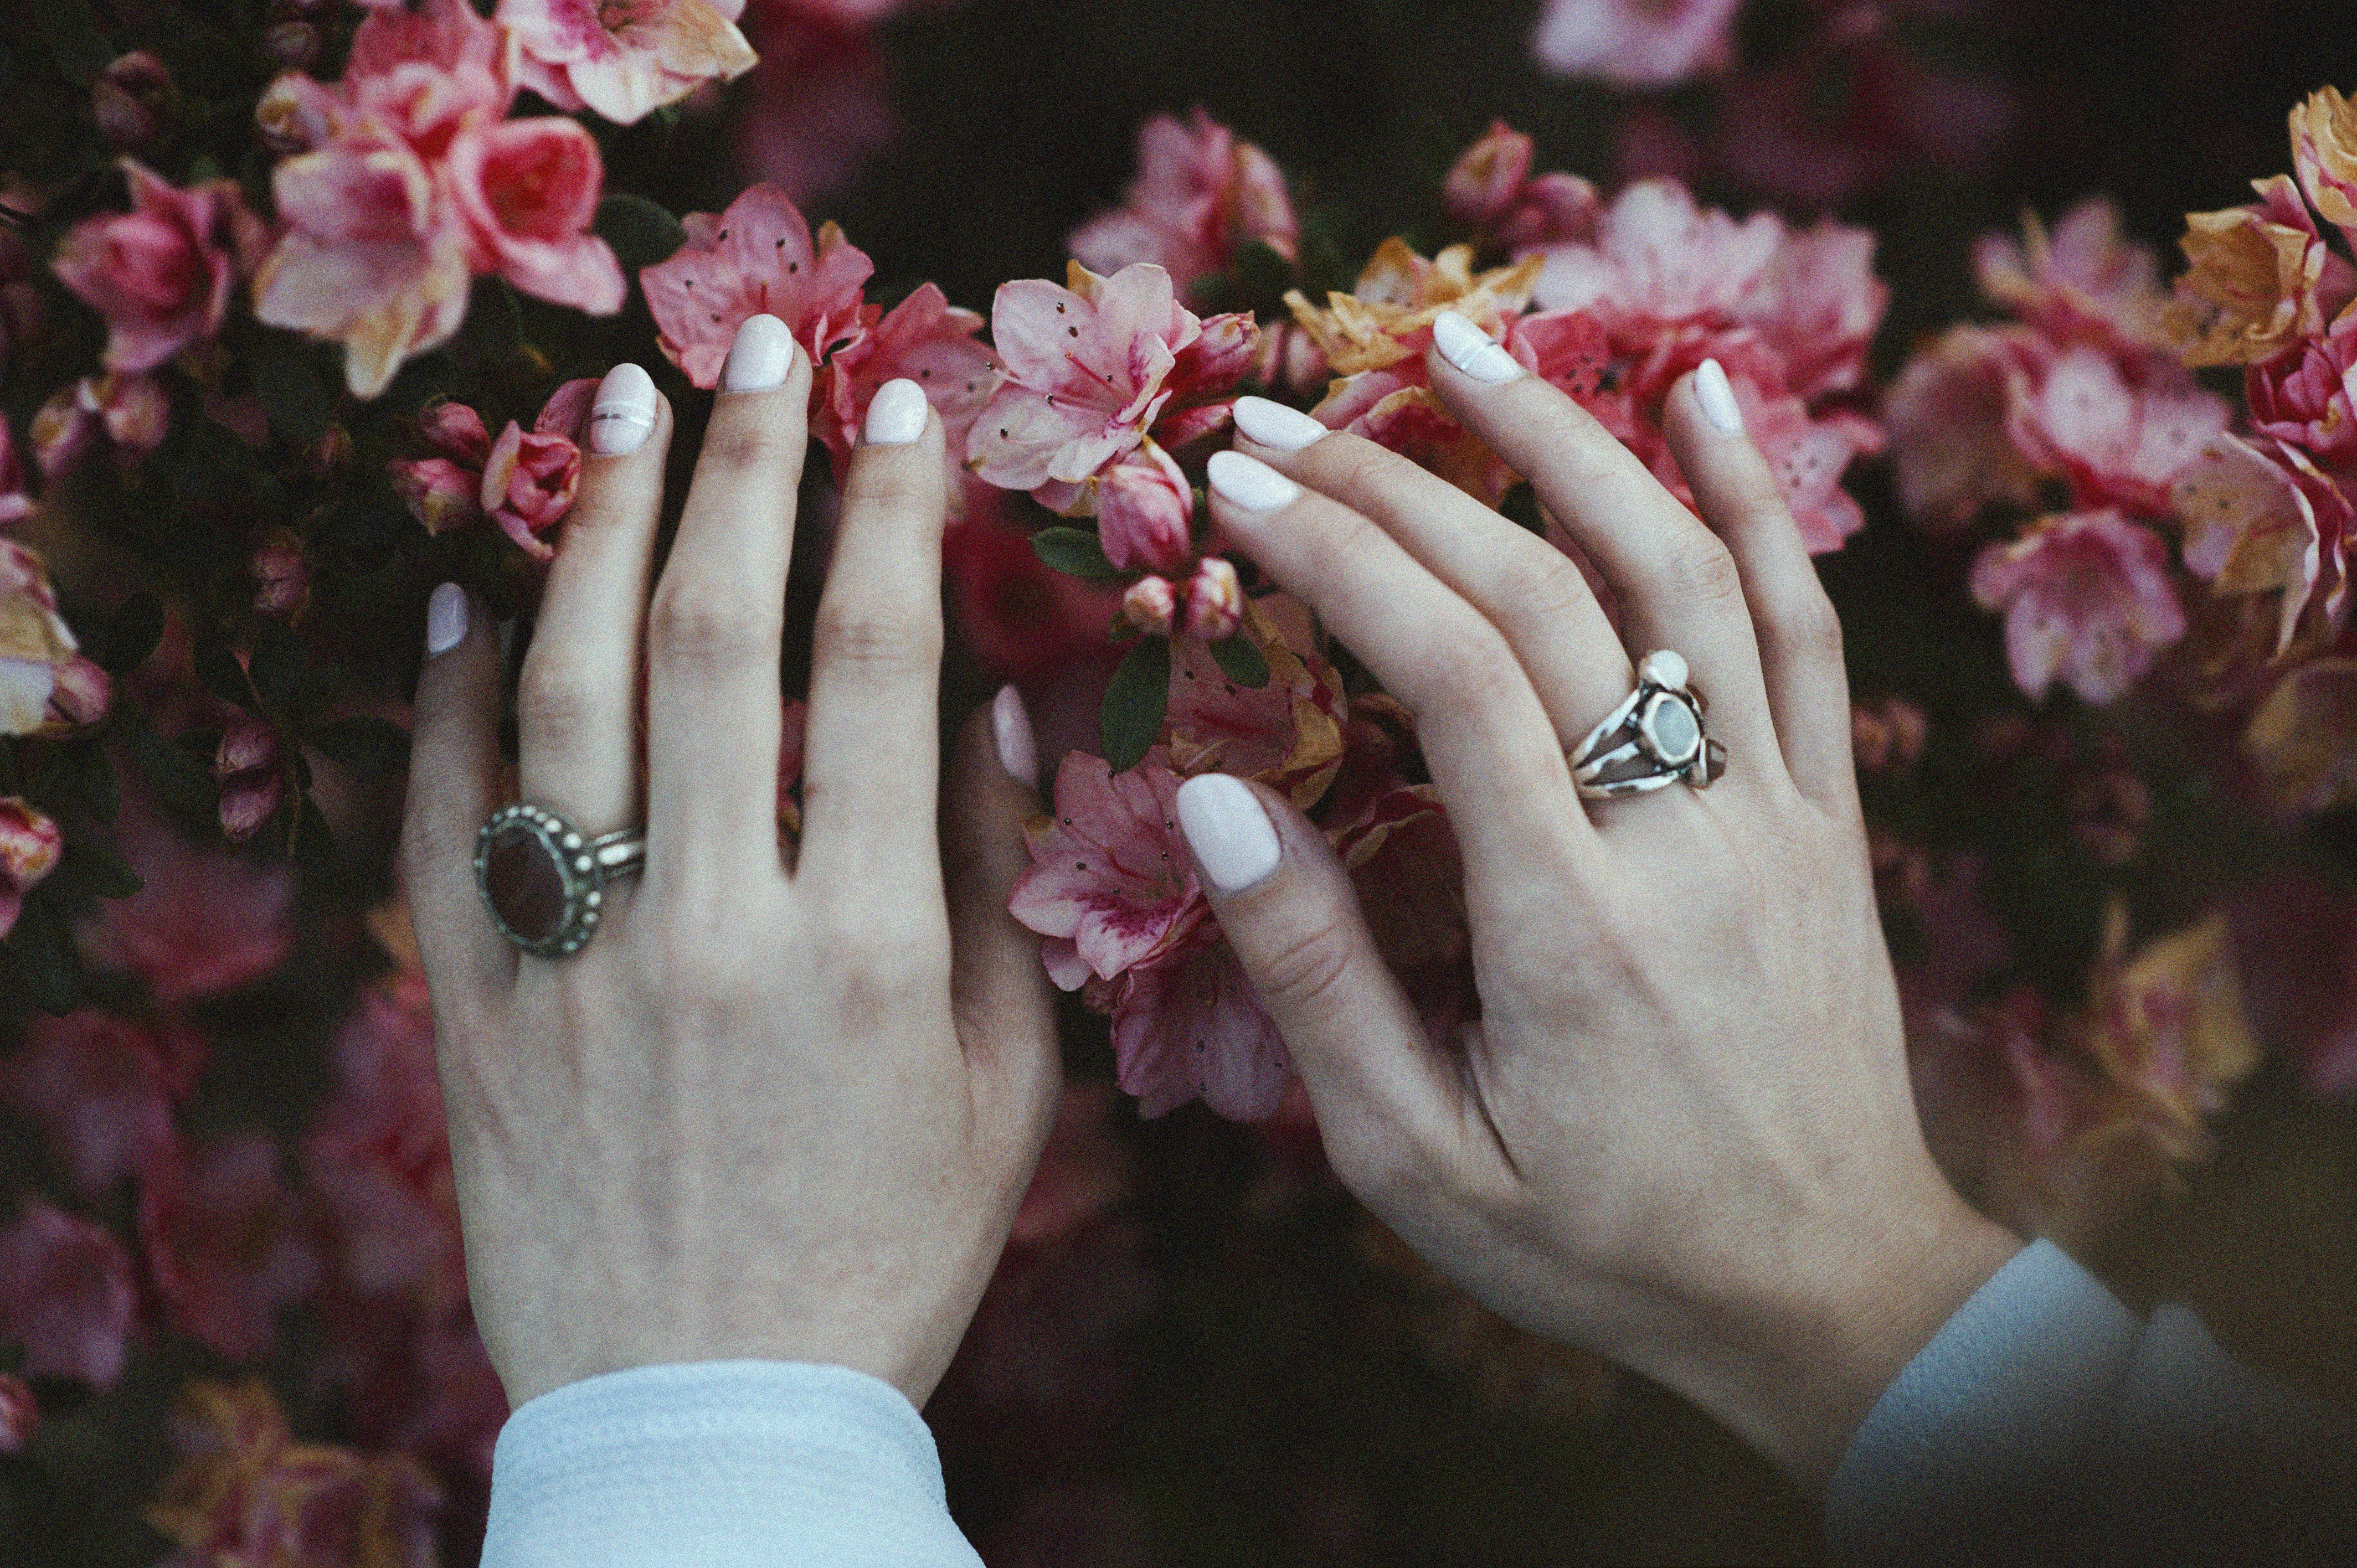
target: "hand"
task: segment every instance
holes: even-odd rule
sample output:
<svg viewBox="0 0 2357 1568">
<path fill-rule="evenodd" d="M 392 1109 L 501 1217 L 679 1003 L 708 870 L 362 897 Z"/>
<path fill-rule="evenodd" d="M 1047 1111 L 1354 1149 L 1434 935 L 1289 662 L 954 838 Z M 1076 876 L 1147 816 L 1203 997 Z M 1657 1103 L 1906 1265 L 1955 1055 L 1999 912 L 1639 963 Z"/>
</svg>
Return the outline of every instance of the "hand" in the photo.
<svg viewBox="0 0 2357 1568">
<path fill-rule="evenodd" d="M 1322 836 L 1275 790 L 1209 776 L 1181 787 L 1179 812 L 1221 923 L 1287 1040 L 1339 1176 L 1392 1229 L 1487 1305 L 1535 1334 L 1595 1348 L 1688 1394 L 1807 1487 L 1822 1487 L 1873 1402 L 1943 1322 L 2019 1245 L 1958 1199 L 1927 1155 L 1910 1091 L 1893 974 L 1877 919 L 1849 748 L 1849 707 L 1836 619 L 1764 459 L 1740 431 L 1713 426 L 1689 375 L 1671 393 L 1665 425 L 1706 528 L 1592 417 L 1458 320 L 1472 375 L 1433 350 L 1430 381 L 1450 409 L 1512 466 L 1613 588 L 1625 643 L 1569 557 L 1396 455 L 1259 403 L 1239 409 L 1240 454 L 1213 459 L 1213 515 L 1237 545 L 1302 600 L 1417 717 L 1422 749 L 1460 842 L 1481 1019 L 1437 1046 L 1378 953 L 1348 878 Z M 1730 759 L 1723 780 L 1590 803 L 1577 795 L 1564 755 L 1634 686 L 1631 653 L 1680 651 Z"/>
<path fill-rule="evenodd" d="M 642 371 L 619 366 L 600 387 L 580 484 L 519 681 L 520 790 L 595 834 L 644 821 L 644 874 L 609 886 L 603 921 L 581 952 L 554 961 L 518 952 L 491 926 L 472 878 L 477 827 L 501 802 L 498 639 L 478 616 L 453 647 L 430 655 L 420 681 L 404 860 L 433 998 L 474 1316 L 513 1403 L 584 1377 L 652 1363 L 747 1358 L 839 1363 L 885 1379 L 920 1406 L 950 1360 L 993 1269 L 1049 1125 L 1060 1071 L 1049 990 L 1031 938 L 1005 913 L 1009 885 L 1028 860 L 1019 828 L 1037 811 L 1029 728 L 1011 691 L 964 726 L 947 795 L 948 888 L 936 834 L 941 541 L 946 503 L 942 428 L 912 382 L 884 389 L 851 470 L 815 632 L 799 859 L 782 863 L 776 818 L 784 586 L 805 445 L 811 366 L 774 317 L 756 317 L 738 334 L 723 382 L 719 392 L 677 532 L 650 599 L 671 412 Z M 447 639 L 455 590 L 445 589 L 430 645 Z M 633 759 L 643 723 L 646 781 Z"/>
</svg>

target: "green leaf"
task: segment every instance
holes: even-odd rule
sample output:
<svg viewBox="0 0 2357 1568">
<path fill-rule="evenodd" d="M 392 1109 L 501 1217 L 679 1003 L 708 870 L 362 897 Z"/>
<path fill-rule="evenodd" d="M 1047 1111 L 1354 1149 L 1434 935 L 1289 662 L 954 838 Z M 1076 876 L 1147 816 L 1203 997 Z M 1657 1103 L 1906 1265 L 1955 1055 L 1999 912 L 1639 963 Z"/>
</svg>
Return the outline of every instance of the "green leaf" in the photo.
<svg viewBox="0 0 2357 1568">
<path fill-rule="evenodd" d="M 112 678 L 124 679 L 146 660 L 159 643 L 166 623 L 163 608 L 154 595 L 143 591 L 124 601 L 98 639 L 94 660 Z"/>
<path fill-rule="evenodd" d="M 1265 686 L 1271 677 L 1271 671 L 1261 650 L 1245 636 L 1239 634 L 1210 643 L 1211 652 L 1222 672 L 1237 685 L 1255 690 Z"/>
<path fill-rule="evenodd" d="M 286 707 L 301 688 L 307 673 L 307 660 L 301 642 L 284 623 L 270 619 L 260 619 L 255 623 L 247 667 L 254 691 L 265 706 L 275 710 Z"/>
<path fill-rule="evenodd" d="M 164 738 L 136 716 L 126 716 L 118 726 L 135 760 L 169 804 L 192 815 L 211 816 L 219 811 L 219 794 L 209 769 L 177 743 Z"/>
<path fill-rule="evenodd" d="M 1041 529 L 1029 537 L 1033 551 L 1045 564 L 1060 572 L 1082 578 L 1110 578 L 1125 575 L 1123 569 L 1114 566 L 1105 556 L 1097 534 L 1088 530 L 1066 526 L 1052 526 Z"/>
<path fill-rule="evenodd" d="M 91 841 L 79 840 L 66 843 L 58 874 L 69 882 L 102 898 L 126 898 L 144 888 L 144 881 L 111 846 Z"/>
<path fill-rule="evenodd" d="M 332 874 L 336 865 L 336 846 L 329 824 L 314 800 L 307 794 L 302 797 L 293 816 L 289 843 L 289 857 L 307 878 L 318 879 Z"/>
<path fill-rule="evenodd" d="M 104 821 L 111 821 L 120 802 L 111 764 L 107 756 L 102 732 L 92 728 L 48 748 L 32 768 L 28 793 L 54 811 L 80 808 Z"/>
<path fill-rule="evenodd" d="M 666 260 L 685 242 L 685 233 L 678 220 L 663 207 L 640 195 L 617 192 L 605 195 L 598 203 L 593 226 L 595 233 L 611 246 L 623 268 L 633 270 Z"/>
<path fill-rule="evenodd" d="M 76 85 L 87 89 L 113 59 L 117 52 L 108 42 L 87 0 L 43 0 L 28 8 L 59 73 Z"/>
<path fill-rule="evenodd" d="M 1274 311 L 1281 305 L 1284 294 L 1295 285 L 1295 265 L 1265 242 L 1254 241 L 1239 249 L 1233 265 L 1237 296 L 1251 308 Z"/>
<path fill-rule="evenodd" d="M 1545 519 L 1533 488 L 1526 483 L 1516 483 L 1504 496 L 1499 507 L 1501 515 L 1526 530 L 1544 538 L 1546 532 Z"/>
<path fill-rule="evenodd" d="M 199 641 L 192 651 L 192 667 L 199 681 L 216 696 L 250 713 L 259 713 L 261 705 L 246 671 L 225 643 L 209 638 Z"/>
<path fill-rule="evenodd" d="M 5 952 L 16 977 L 34 1003 L 45 1011 L 59 1015 L 70 1012 L 79 1001 L 83 978 L 79 957 L 52 891 L 38 888 L 26 897 L 18 919 L 0 950 Z"/>
<path fill-rule="evenodd" d="M 1100 737 L 1109 767 L 1117 773 L 1136 766 L 1158 737 L 1166 713 L 1169 683 L 1170 643 L 1159 636 L 1141 639 L 1117 669 L 1104 695 L 1100 713 Z"/>
<path fill-rule="evenodd" d="M 268 329 L 254 331 L 243 345 L 254 391 L 273 427 L 283 441 L 298 449 L 308 450 L 325 435 L 329 421 L 332 395 L 314 370 L 307 344 L 290 333 Z"/>
<path fill-rule="evenodd" d="M 407 762 L 411 738 L 398 725 L 374 715 L 358 715 L 314 725 L 302 731 L 302 739 L 336 762 L 362 775 L 390 774 Z"/>
</svg>

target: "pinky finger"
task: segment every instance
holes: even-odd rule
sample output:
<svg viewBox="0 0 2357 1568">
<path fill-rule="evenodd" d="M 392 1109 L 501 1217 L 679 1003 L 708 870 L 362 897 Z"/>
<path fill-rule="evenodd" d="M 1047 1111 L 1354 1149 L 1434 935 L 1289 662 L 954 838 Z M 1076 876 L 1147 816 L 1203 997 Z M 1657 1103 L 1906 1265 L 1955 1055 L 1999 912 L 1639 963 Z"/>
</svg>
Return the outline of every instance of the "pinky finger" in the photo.
<svg viewBox="0 0 2357 1568">
<path fill-rule="evenodd" d="M 515 951 L 497 931 L 481 905 L 473 868 L 477 832 L 500 802 L 500 657 L 495 632 L 457 584 L 443 584 L 428 603 L 427 655 L 416 689 L 413 743 L 402 844 L 403 865 L 420 953 L 438 998 L 511 985 L 516 969 Z"/>
<path fill-rule="evenodd" d="M 1721 538 L 1738 564 L 1756 635 L 1773 721 L 1787 769 L 1800 791 L 1824 809 L 1845 816 L 1856 811 L 1849 699 L 1839 623 L 1793 516 L 1764 456 L 1745 433 L 1742 413 L 1717 361 L 1708 360 L 1674 389 L 1664 423 L 1671 447 L 1706 524 Z"/>
</svg>

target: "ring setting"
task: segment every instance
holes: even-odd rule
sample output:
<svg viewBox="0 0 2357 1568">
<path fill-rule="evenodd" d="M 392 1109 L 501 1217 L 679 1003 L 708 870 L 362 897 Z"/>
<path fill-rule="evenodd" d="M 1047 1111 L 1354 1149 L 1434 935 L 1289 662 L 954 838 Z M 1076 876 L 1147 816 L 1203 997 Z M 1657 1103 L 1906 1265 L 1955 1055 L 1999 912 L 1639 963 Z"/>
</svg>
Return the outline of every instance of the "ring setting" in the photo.
<svg viewBox="0 0 2357 1568">
<path fill-rule="evenodd" d="M 645 860 L 644 832 L 630 828 L 592 838 L 552 809 L 521 802 L 495 811 L 479 831 L 474 865 L 479 891 L 499 931 L 518 947 L 544 958 L 569 956 L 586 944 L 599 924 L 608 882 L 640 869 Z"/>
<path fill-rule="evenodd" d="M 1689 687 L 1690 671 L 1685 660 L 1673 650 L 1655 650 L 1640 660 L 1636 688 L 1596 725 L 1567 757 L 1579 794 L 1586 799 L 1604 799 L 1649 791 L 1682 780 L 1697 789 L 1706 788 L 1726 770 L 1725 746 L 1707 736 L 1703 723 L 1706 701 Z"/>
</svg>

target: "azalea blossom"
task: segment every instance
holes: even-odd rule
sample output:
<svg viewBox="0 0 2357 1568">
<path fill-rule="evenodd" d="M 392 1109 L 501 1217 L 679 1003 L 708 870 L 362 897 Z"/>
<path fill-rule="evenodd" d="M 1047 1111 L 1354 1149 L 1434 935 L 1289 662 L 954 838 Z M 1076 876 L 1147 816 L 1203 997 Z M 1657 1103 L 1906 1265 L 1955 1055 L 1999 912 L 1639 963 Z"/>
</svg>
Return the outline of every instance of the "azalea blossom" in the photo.
<svg viewBox="0 0 2357 1568">
<path fill-rule="evenodd" d="M 2185 530 L 2184 558 L 2187 567 L 2222 594 L 2238 595 L 2279 592 L 2274 653 L 2287 648 L 2312 607 L 2328 627 L 2340 625 L 2347 612 L 2350 577 L 2349 552 L 2357 541 L 2357 504 L 2296 446 L 2279 440 L 2247 441 L 2222 434 L 2179 478 L 2172 490 L 2178 516 Z"/>
<path fill-rule="evenodd" d="M 527 295 L 596 315 L 611 315 L 620 309 L 627 289 L 617 261 L 608 242 L 589 232 L 603 186 L 602 158 L 587 130 L 568 118 L 545 116 L 476 125 L 452 139 L 440 172 L 468 236 L 469 266 L 476 273 L 499 274 Z"/>
<path fill-rule="evenodd" d="M 1544 307 L 1588 309 L 1616 336 L 1640 337 L 1736 310 L 1785 242 L 1783 225 L 1772 213 L 1760 212 L 1739 222 L 1721 211 L 1700 209 L 1682 185 L 1672 180 L 1647 179 L 1625 187 L 1600 215 L 1594 241 L 1549 244 L 1531 252 L 1544 259 L 1532 293 Z"/>
<path fill-rule="evenodd" d="M 141 1187 L 137 1224 L 149 1272 L 174 1326 L 229 1360 L 265 1359 L 277 1338 L 279 1307 L 307 1295 L 319 1278 L 320 1262 L 307 1235 L 307 1215 L 296 1194 L 279 1178 L 279 1146 L 267 1135 L 249 1134 L 185 1157 L 178 1143 Z"/>
<path fill-rule="evenodd" d="M 2190 364 L 2256 364 L 2272 359 L 2303 338 L 2315 338 L 2357 295 L 2357 270 L 2326 246 L 2292 179 L 2278 176 L 2253 183 L 2262 201 L 2213 212 L 2188 214 L 2182 244 L 2191 267 L 2177 281 L 2179 298 L 2169 316 Z"/>
<path fill-rule="evenodd" d="M 1346 703 L 1340 673 L 1318 652 L 1307 607 L 1286 596 L 1245 601 L 1240 623 L 1270 670 L 1270 679 L 1259 687 L 1240 687 L 1222 670 L 1201 636 L 1181 637 L 1173 645 L 1166 725 L 1173 768 L 1188 776 L 1215 770 L 1256 779 L 1279 789 L 1306 811 L 1323 796 L 1342 764 Z"/>
<path fill-rule="evenodd" d="M 393 488 L 429 534 L 488 518 L 537 562 L 549 560 L 554 550 L 541 538 L 567 515 L 577 490 L 580 465 L 579 435 L 597 384 L 597 378 L 578 378 L 561 384 L 544 405 L 529 433 L 511 420 L 494 442 L 479 413 L 464 404 L 447 401 L 430 404 L 410 422 L 433 456 L 420 458 L 395 458 L 389 464 Z"/>
<path fill-rule="evenodd" d="M 57 823 L 20 797 L 0 798 L 0 937 L 12 929 L 22 913 L 24 896 L 54 870 L 63 853 L 62 834 Z"/>
<path fill-rule="evenodd" d="M 2115 903 L 2107 913 L 2103 947 L 2091 984 L 2084 1032 L 2086 1049 L 2113 1080 L 2143 1094 L 2195 1144 L 2206 1140 L 2206 1121 L 2223 1108 L 2226 1090 L 2256 1069 L 2261 1050 L 2245 1015 L 2235 951 L 2225 911 L 2217 911 L 2194 925 L 2156 939 L 2129 954 L 2126 909 Z"/>
<path fill-rule="evenodd" d="M 1075 752 L 1065 754 L 1054 785 L 1054 814 L 1025 831 L 1034 863 L 1016 879 L 1008 908 L 1019 922 L 1046 938 L 1042 954 L 1050 976 L 1062 990 L 1078 989 L 1090 976 L 1107 981 L 1167 960 L 1210 915 L 1177 822 L 1175 799 L 1179 779 L 1159 747 L 1136 767 L 1114 775 L 1103 758 Z"/>
<path fill-rule="evenodd" d="M 15 541 L 0 539 L 0 733 L 17 735 L 38 734 L 48 725 L 60 675 L 73 665 L 79 645 L 59 612 L 56 596 L 40 556 Z"/>
<path fill-rule="evenodd" d="M 709 81 L 733 79 L 756 64 L 755 52 L 737 27 L 744 0 L 500 0 L 494 19 L 511 29 L 517 42 L 519 83 L 568 112 L 587 108 L 618 124 L 631 124 Z"/>
<path fill-rule="evenodd" d="M 2090 198 L 2072 208 L 2049 231 L 2034 213 L 2025 216 L 2022 241 L 1999 231 L 1984 235 L 1973 248 L 1975 273 L 1983 295 L 2060 345 L 2086 340 L 2120 353 L 2153 352 L 2167 347 L 2163 318 L 2169 298 L 2158 284 L 2157 260 L 2150 248 L 2124 239 L 2119 209 L 2106 199 Z"/>
<path fill-rule="evenodd" d="M 128 157 L 123 163 L 134 207 L 127 214 L 92 218 L 76 225 L 61 242 L 51 266 L 69 289 L 106 317 L 110 330 L 104 361 L 110 369 L 129 374 L 154 370 L 193 343 L 210 339 L 221 327 L 234 282 L 255 264 L 266 238 L 263 224 L 247 209 L 236 184 L 220 179 L 180 190 Z"/>
<path fill-rule="evenodd" d="M 21 1370 L 27 1377 L 75 1378 L 102 1390 L 113 1387 L 123 1371 L 130 1337 L 137 1329 L 136 1301 L 131 1259 L 112 1233 L 84 1218 L 66 1213 L 38 1197 L 27 1197 L 14 1223 L 0 1233 L 0 1338 L 20 1341 L 27 1356 Z"/>
<path fill-rule="evenodd" d="M 857 335 L 838 348 L 822 370 L 813 391 L 813 432 L 827 444 L 839 482 L 846 475 L 875 393 L 890 380 L 909 379 L 920 384 L 943 423 L 946 459 L 962 478 L 964 453 L 972 427 L 996 385 L 996 364 L 987 347 L 976 339 L 985 321 L 977 312 L 950 305 L 937 285 L 920 285 L 888 313 L 871 303 L 859 306 Z M 962 499 L 966 486 L 953 482 L 952 499 Z"/>
<path fill-rule="evenodd" d="M 1111 1011 L 1120 1089 L 1139 1098 L 1141 1115 L 1157 1117 L 1196 1097 L 1230 1120 L 1254 1121 L 1274 1113 L 1295 1073 L 1280 1033 L 1235 955 L 1223 939 L 1189 943 L 1170 962 L 1126 971 Z"/>
<path fill-rule="evenodd" d="M 165 1041 L 153 1030 L 85 1006 L 62 1017 L 37 1019 L 28 1028 L 25 1046 L 0 1069 L 0 1096 L 42 1128 L 50 1145 L 66 1167 L 77 1193 L 86 1199 L 100 1200 L 124 1176 L 145 1177 L 175 1152 L 174 1072 Z"/>
<path fill-rule="evenodd" d="M 1601 205 L 1590 182 L 1559 171 L 1531 176 L 1534 147 L 1531 138 L 1499 120 L 1457 159 L 1444 180 L 1444 200 L 1452 217 L 1476 229 L 1493 242 L 1512 251 L 1555 242 L 1584 240 L 1591 237 Z"/>
<path fill-rule="evenodd" d="M 1622 87 L 1665 87 L 1695 75 L 1721 70 L 1733 61 L 1731 27 L 1741 0 L 1549 0 L 1532 45 L 1541 67 L 1561 76 L 1592 76 Z"/>
<path fill-rule="evenodd" d="M 1142 125 L 1138 138 L 1138 174 L 1128 189 L 1125 206 L 1091 220 L 1070 237 L 1071 254 L 1092 272 L 1110 274 L 1141 262 L 1159 266 L 1191 291 L 1198 281 L 1227 272 L 1245 245 L 1262 243 L 1289 262 L 1297 258 L 1300 231 L 1284 177 L 1269 156 L 1197 108 L 1188 121 L 1159 114 Z"/>
<path fill-rule="evenodd" d="M 2111 510 L 2056 515 L 2041 520 L 2013 542 L 1988 545 L 1976 558 L 1971 573 L 1971 591 L 1982 608 L 2004 612 L 2008 661 L 2017 684 L 2033 699 L 2042 698 L 2057 677 L 2072 686 L 2085 702 L 2098 705 L 2117 700 L 2148 668 L 2158 652 L 2185 635 L 2186 618 L 2169 575 L 2169 550 L 2159 536 Z"/>
<path fill-rule="evenodd" d="M 1192 556 L 1193 490 L 1186 476 L 1166 452 L 1148 438 L 1129 459 L 1106 467 L 1099 477 L 1097 496 L 1100 540 L 1106 558 L 1117 567 L 1148 566 L 1160 571 L 1176 571 Z"/>
<path fill-rule="evenodd" d="M 814 237 L 800 210 L 776 187 L 755 184 L 719 214 L 689 213 L 683 220 L 687 242 L 667 261 L 640 270 L 640 285 L 661 334 L 660 349 L 697 387 L 716 387 L 737 328 L 752 315 L 768 313 L 781 319 L 814 364 L 824 363 L 833 349 L 859 335 L 862 287 L 874 270 L 870 260 L 829 222 Z"/>
<path fill-rule="evenodd" d="M 2229 415 L 2224 402 L 2182 376 L 2136 388 L 2124 381 L 2111 355 L 2083 346 L 2063 353 L 2049 364 L 2035 389 L 2013 401 L 2014 440 L 2038 464 L 2066 475 L 2082 507 L 2112 505 L 2147 514 L 2168 514 L 2172 484 L 2225 429 Z"/>
<path fill-rule="evenodd" d="M 145 981 L 158 1002 L 167 1008 L 239 988 L 274 969 L 290 950 L 293 876 L 285 864 L 256 865 L 236 859 L 226 849 L 192 844 L 157 814 L 152 803 L 134 796 L 117 819 L 115 846 L 145 885 L 127 898 L 100 900 L 78 933 L 85 958 L 96 967 L 124 970 Z"/>
</svg>

